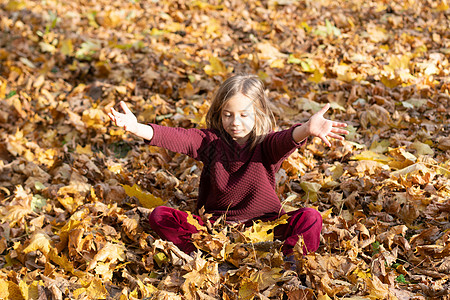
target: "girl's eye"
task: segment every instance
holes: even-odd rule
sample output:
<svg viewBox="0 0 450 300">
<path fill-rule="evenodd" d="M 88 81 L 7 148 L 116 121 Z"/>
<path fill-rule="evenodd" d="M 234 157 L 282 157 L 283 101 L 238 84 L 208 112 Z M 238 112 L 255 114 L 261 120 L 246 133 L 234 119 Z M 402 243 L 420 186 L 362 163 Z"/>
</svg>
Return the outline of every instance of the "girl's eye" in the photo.
<svg viewBox="0 0 450 300">
<path fill-rule="evenodd" d="M 247 117 L 249 115 L 247 114 L 241 114 L 241 117 Z"/>
</svg>

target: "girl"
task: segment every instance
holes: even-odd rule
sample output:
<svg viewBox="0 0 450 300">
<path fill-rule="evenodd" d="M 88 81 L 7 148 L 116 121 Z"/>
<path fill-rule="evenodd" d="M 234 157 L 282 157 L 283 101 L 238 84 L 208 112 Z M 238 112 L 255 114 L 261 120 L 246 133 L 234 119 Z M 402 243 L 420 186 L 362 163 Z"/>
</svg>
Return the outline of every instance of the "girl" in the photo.
<svg viewBox="0 0 450 300">
<path fill-rule="evenodd" d="M 203 208 L 216 219 L 224 214 L 227 222 L 243 222 L 251 226 L 253 220 L 274 220 L 285 213 L 275 191 L 275 175 L 282 163 L 290 154 L 304 143 L 308 136 L 318 136 L 326 145 L 331 146 L 328 138 L 343 139 L 339 134 L 348 134 L 347 130 L 339 129 L 347 124 L 324 119 L 323 115 L 329 108 L 329 103 L 304 124 L 297 124 L 286 130 L 272 133 L 275 121 L 265 94 L 262 81 L 255 75 L 237 75 L 228 79 L 221 85 L 214 98 L 206 117 L 207 129 L 195 129 L 173 128 L 152 124 L 147 125 L 138 123 L 136 118 L 124 102 L 119 103 L 124 113 L 111 109 L 109 116 L 116 125 L 146 140 L 149 144 L 166 148 L 172 151 L 183 153 L 203 162 L 203 168 L 200 180 L 197 208 Z M 291 254 L 300 234 L 304 240 L 304 253 L 317 251 L 319 245 L 322 220 L 320 213 L 311 208 L 303 208 L 289 213 L 288 223 L 277 226 L 274 231 L 274 237 L 284 241 L 282 249 L 285 255 Z M 187 221 L 188 213 L 171 208 L 161 206 L 155 208 L 149 216 L 149 221 L 152 228 L 163 239 L 171 241 L 187 254 L 196 250 L 190 236 L 198 230 Z M 201 218 L 196 217 L 203 226 Z"/>
</svg>

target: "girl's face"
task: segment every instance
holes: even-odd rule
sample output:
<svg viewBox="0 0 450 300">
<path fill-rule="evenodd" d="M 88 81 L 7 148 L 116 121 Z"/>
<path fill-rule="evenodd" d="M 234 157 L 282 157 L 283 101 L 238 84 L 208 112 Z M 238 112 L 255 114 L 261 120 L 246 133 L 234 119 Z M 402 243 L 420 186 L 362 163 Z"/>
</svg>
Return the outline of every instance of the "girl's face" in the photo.
<svg viewBox="0 0 450 300">
<path fill-rule="evenodd" d="M 252 100 L 246 96 L 240 93 L 238 93 L 231 98 L 230 98 L 222 110 L 222 116 L 221 114 L 223 128 L 237 143 L 242 145 L 246 143 L 250 136 L 250 134 L 253 129 L 255 125 L 255 111 Z"/>
</svg>

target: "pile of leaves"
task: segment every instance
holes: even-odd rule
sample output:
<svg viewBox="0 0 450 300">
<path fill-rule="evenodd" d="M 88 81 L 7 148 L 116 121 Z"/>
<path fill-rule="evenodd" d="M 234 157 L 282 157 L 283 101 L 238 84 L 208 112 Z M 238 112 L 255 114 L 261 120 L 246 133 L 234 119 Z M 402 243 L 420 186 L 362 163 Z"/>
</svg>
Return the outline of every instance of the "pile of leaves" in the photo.
<svg viewBox="0 0 450 300">
<path fill-rule="evenodd" d="M 445 0 L 364 0 L 342 1 L 320 0 L 211 1 L 193 0 L 167 1 L 114 1 L 0 0 L 0 299 L 146 299 L 448 299 L 450 286 L 450 68 L 449 3 Z M 347 141 L 334 141 L 330 149 L 314 138 L 285 161 L 277 176 L 277 192 L 286 210 L 312 206 L 323 214 L 322 244 L 316 253 L 302 255 L 301 239 L 295 250 L 297 265 L 285 262 L 280 245 L 270 234 L 276 223 L 257 223 L 248 229 L 219 222 L 205 229 L 191 220 L 200 230 L 193 238 L 199 251 L 190 257 L 170 243 L 160 240 L 146 222 L 151 208 L 163 204 L 193 213 L 202 164 L 186 156 L 150 146 L 112 125 L 105 112 L 124 99 L 141 121 L 188 128 L 205 126 L 204 117 L 217 86 L 232 73 L 256 73 L 265 83 L 277 120 L 278 130 L 306 120 L 326 103 L 332 103 L 328 118 L 349 123 Z"/>
</svg>

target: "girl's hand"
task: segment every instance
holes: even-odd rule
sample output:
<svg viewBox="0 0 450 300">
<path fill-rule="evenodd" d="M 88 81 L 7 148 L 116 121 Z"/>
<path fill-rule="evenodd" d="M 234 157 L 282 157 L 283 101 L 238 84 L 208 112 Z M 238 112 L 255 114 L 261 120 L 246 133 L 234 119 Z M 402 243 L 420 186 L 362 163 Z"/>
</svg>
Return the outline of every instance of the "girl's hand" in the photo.
<svg viewBox="0 0 450 300">
<path fill-rule="evenodd" d="M 125 113 L 121 113 L 112 108 L 111 109 L 110 113 L 107 114 L 110 118 L 115 124 L 117 126 L 124 128 L 125 130 L 135 134 L 137 133 L 138 125 L 137 119 L 134 114 L 133 114 L 125 103 L 125 102 L 121 101 L 120 106 L 124 112 Z"/>
<path fill-rule="evenodd" d="M 344 140 L 344 137 L 337 134 L 346 134 L 350 133 L 346 130 L 338 128 L 341 127 L 346 127 L 347 125 L 346 123 L 336 122 L 326 119 L 323 116 L 330 107 L 330 104 L 327 104 L 318 112 L 311 117 L 308 121 L 308 128 L 310 135 L 320 137 L 326 145 L 330 147 L 331 143 L 329 142 L 328 137 L 335 138 L 335 139 Z"/>
</svg>

